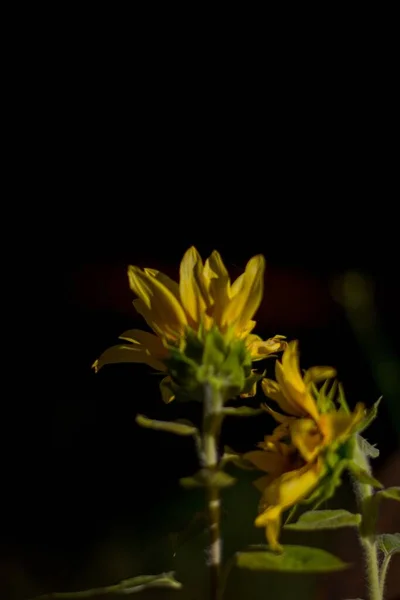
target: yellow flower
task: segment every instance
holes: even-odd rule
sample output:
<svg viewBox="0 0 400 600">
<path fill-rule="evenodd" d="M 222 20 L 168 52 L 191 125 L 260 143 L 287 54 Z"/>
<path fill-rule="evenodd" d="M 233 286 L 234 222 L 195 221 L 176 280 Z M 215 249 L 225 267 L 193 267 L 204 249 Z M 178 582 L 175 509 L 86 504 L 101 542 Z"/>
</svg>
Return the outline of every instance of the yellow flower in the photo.
<svg viewBox="0 0 400 600">
<path fill-rule="evenodd" d="M 244 272 L 231 284 L 228 272 L 218 252 L 214 251 L 204 264 L 196 249 L 192 247 L 184 254 L 180 267 L 180 279 L 178 283 L 159 271 L 149 268 L 141 269 L 135 266 L 129 266 L 128 273 L 130 287 L 137 297 L 133 302 L 135 308 L 144 318 L 156 335 L 138 330 L 129 331 L 119 337 L 132 343 L 115 346 L 105 351 L 93 365 L 97 372 L 104 364 L 120 362 L 142 362 L 162 371 L 166 370 L 163 360 L 168 356 L 168 347 L 172 345 L 184 350 L 186 334 L 189 328 L 200 335 L 216 327 L 224 335 L 243 341 L 252 361 L 260 360 L 282 349 L 286 346 L 283 336 L 277 336 L 265 341 L 251 333 L 256 323 L 253 319 L 262 299 L 265 261 L 261 255 L 254 256 L 247 264 Z"/>
<path fill-rule="evenodd" d="M 357 404 L 353 413 L 334 409 L 325 413 L 320 413 L 318 403 L 313 394 L 311 383 L 335 376 L 335 370 L 329 367 L 314 367 L 308 370 L 303 377 L 300 371 L 297 347 L 297 342 L 290 342 L 282 357 L 282 362 L 276 362 L 276 374 L 277 382 L 264 378 L 262 385 L 264 393 L 278 404 L 288 415 L 277 413 L 267 406 L 263 406 L 275 419 L 279 424 L 271 436 L 266 437 L 270 445 L 266 458 L 262 458 L 254 453 L 250 453 L 256 466 L 262 470 L 269 470 L 269 478 L 262 481 L 265 486 L 263 493 L 263 509 L 254 524 L 259 527 L 266 527 L 266 535 L 271 548 L 277 551 L 281 550 L 278 540 L 282 513 L 302 500 L 308 497 L 327 472 L 324 459 L 327 452 L 334 452 L 347 441 L 365 415 L 365 408 L 363 404 Z M 291 449 L 290 462 L 283 460 L 283 451 L 279 460 L 271 458 L 271 444 L 284 438 L 290 442 L 287 448 Z M 261 480 L 257 480 L 256 484 L 259 489 Z"/>
</svg>

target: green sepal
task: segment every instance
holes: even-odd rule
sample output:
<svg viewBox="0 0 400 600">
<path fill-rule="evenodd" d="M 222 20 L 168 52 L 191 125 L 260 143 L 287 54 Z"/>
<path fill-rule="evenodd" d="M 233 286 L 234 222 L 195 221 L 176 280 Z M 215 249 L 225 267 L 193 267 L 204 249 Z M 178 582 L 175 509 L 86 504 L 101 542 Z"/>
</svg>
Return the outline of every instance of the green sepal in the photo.
<svg viewBox="0 0 400 600">
<path fill-rule="evenodd" d="M 186 390 L 191 391 L 195 389 L 197 384 L 196 376 L 197 376 L 198 365 L 194 360 L 190 358 L 179 349 L 175 347 L 168 347 L 169 352 L 168 356 L 164 361 L 168 369 L 169 374 L 177 385 L 185 388 Z"/>
<path fill-rule="evenodd" d="M 265 369 L 262 373 L 252 372 L 251 373 L 245 380 L 241 393 L 242 396 L 248 396 L 252 391 L 254 385 L 256 384 L 266 376 L 266 371 Z"/>
<path fill-rule="evenodd" d="M 290 573 L 299 573 L 308 574 L 332 572 L 343 570 L 351 566 L 335 556 L 324 550 L 316 548 L 303 546 L 287 545 L 283 546 L 283 552 L 278 554 L 270 550 L 268 546 L 263 546 L 259 545 L 256 550 L 252 550 L 236 553 L 235 559 L 236 565 L 240 568 L 248 569 L 254 571 L 274 571 Z"/>
<path fill-rule="evenodd" d="M 343 386 L 340 382 L 338 385 L 338 398 L 337 400 L 339 405 L 344 412 L 348 414 L 350 413 L 350 410 L 346 399 L 344 390 Z"/>
<path fill-rule="evenodd" d="M 382 397 L 380 397 L 367 412 L 366 416 L 362 420 L 355 428 L 355 433 L 361 433 L 370 426 L 370 425 L 377 416 L 378 414 L 378 409 L 380 404 L 382 400 Z"/>
<path fill-rule="evenodd" d="M 336 488 L 340 485 L 342 481 L 341 477 L 343 472 L 348 466 L 349 459 L 339 459 L 333 468 L 327 468 L 326 472 L 316 489 L 306 499 L 301 502 L 303 504 L 313 504 L 312 508 L 316 509 L 324 502 L 330 499 L 334 495 Z M 334 458 L 334 455 L 332 455 L 332 462 Z"/>
<path fill-rule="evenodd" d="M 317 403 L 318 408 L 320 413 L 324 414 L 325 413 L 333 412 L 336 410 L 334 400 L 336 393 L 338 385 L 336 380 L 334 380 L 330 389 L 328 393 L 327 392 L 330 384 L 330 380 L 326 380 L 320 389 L 318 390 L 317 386 L 312 382 L 312 389 L 316 397 Z"/>
<path fill-rule="evenodd" d="M 335 529 L 343 527 L 357 527 L 361 521 L 361 515 L 352 513 L 345 510 L 340 509 L 336 510 L 323 510 L 307 511 L 300 516 L 297 522 L 283 526 L 287 529 L 302 531 L 307 531 L 329 529 Z"/>
<path fill-rule="evenodd" d="M 204 468 L 200 470 L 193 476 L 181 478 L 179 481 L 182 486 L 188 489 L 203 487 L 211 487 L 224 488 L 232 486 L 236 482 L 235 478 L 224 472 L 219 470 L 212 470 Z"/>
</svg>

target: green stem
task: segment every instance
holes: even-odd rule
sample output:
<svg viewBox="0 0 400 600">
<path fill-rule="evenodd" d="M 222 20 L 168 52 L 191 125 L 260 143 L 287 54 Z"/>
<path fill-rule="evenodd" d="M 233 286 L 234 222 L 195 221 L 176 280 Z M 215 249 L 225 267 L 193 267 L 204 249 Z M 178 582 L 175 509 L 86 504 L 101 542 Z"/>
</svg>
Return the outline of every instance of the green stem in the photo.
<svg viewBox="0 0 400 600">
<path fill-rule="evenodd" d="M 381 567 L 379 576 L 380 580 L 381 597 L 384 598 L 384 589 L 387 572 L 391 558 L 391 554 L 386 554 L 386 555 L 383 560 Z"/>
<path fill-rule="evenodd" d="M 214 471 L 218 465 L 218 438 L 222 414 L 222 398 L 220 392 L 210 383 L 206 383 L 204 387 L 203 440 L 204 467 L 210 471 Z M 208 563 L 210 578 L 210 600 L 218 600 L 220 581 L 221 563 L 222 561 L 220 529 L 220 501 L 219 488 L 210 484 L 207 488 L 207 512 L 209 524 L 210 538 L 210 545 L 208 555 Z"/>
<path fill-rule="evenodd" d="M 364 550 L 365 559 L 367 570 L 367 575 L 370 600 L 382 600 L 382 592 L 379 577 L 379 566 L 378 551 L 375 536 L 363 534 L 362 527 L 359 531 L 360 542 Z M 373 495 L 373 489 L 370 485 L 361 483 L 355 480 L 354 485 L 355 491 L 360 508 L 362 511 L 363 502 L 369 497 Z M 371 475 L 371 470 L 369 462 L 359 445 L 357 440 L 355 459 L 357 464 Z"/>
</svg>

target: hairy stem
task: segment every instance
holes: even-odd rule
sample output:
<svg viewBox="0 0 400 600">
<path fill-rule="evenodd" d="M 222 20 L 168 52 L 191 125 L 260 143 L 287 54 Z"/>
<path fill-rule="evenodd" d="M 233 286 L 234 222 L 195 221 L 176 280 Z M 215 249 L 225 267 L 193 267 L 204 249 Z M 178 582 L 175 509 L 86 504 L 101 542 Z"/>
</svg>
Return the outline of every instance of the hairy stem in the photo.
<svg viewBox="0 0 400 600">
<path fill-rule="evenodd" d="M 391 555 L 387 554 L 384 558 L 381 567 L 379 576 L 380 580 L 381 597 L 384 598 L 384 591 L 386 576 L 389 565 L 391 559 Z"/>
<path fill-rule="evenodd" d="M 220 392 L 216 389 L 210 383 L 206 383 L 204 387 L 203 439 L 204 467 L 210 471 L 214 471 L 217 467 L 218 463 L 218 438 L 220 427 L 222 412 L 222 400 Z M 220 499 L 219 488 L 210 484 L 207 488 L 207 512 L 209 524 L 210 538 L 210 545 L 208 555 L 208 562 L 210 578 L 210 600 L 217 600 L 220 581 L 220 576 L 222 557 L 220 531 Z"/>
<path fill-rule="evenodd" d="M 382 591 L 379 576 L 379 564 L 378 551 L 375 536 L 362 534 L 362 528 L 359 532 L 360 542 L 363 547 L 366 565 L 368 585 L 369 595 L 370 600 L 382 600 Z M 360 509 L 362 510 L 363 503 L 365 499 L 373 495 L 373 489 L 370 485 L 361 483 L 355 480 L 354 487 Z M 362 451 L 357 440 L 356 453 L 355 458 L 358 465 L 370 474 L 372 473 L 368 459 Z"/>
</svg>

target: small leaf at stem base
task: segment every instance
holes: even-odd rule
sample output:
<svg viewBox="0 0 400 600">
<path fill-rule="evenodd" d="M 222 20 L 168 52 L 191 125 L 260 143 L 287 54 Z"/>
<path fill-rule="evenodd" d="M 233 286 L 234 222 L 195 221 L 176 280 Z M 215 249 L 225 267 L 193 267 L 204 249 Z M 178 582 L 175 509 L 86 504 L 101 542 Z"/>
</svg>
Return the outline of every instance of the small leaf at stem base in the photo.
<svg viewBox="0 0 400 600">
<path fill-rule="evenodd" d="M 321 510 L 309 511 L 302 514 L 296 523 L 293 523 L 283 526 L 287 529 L 302 531 L 306 531 L 328 529 L 333 529 L 352 526 L 358 526 L 361 521 L 361 515 L 351 513 L 345 510 L 340 509 L 338 510 Z"/>
<path fill-rule="evenodd" d="M 274 571 L 298 573 L 319 573 L 339 571 L 343 570 L 351 566 L 332 554 L 321 549 L 310 547 L 286 545 L 281 554 L 274 553 L 265 545 L 266 550 L 250 551 L 240 552 L 236 554 L 236 564 L 239 568 L 243 568 L 256 571 Z"/>
<path fill-rule="evenodd" d="M 388 555 L 392 555 L 400 552 L 400 533 L 396 533 L 394 534 L 383 534 L 377 537 L 379 547 L 381 551 Z"/>
</svg>

